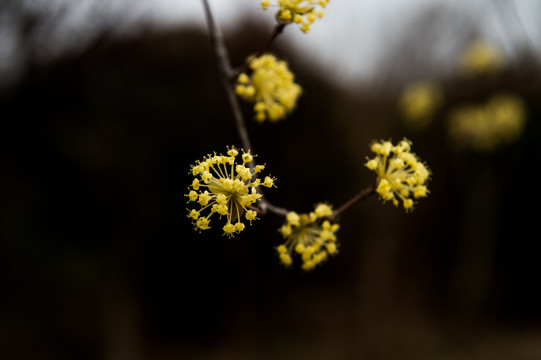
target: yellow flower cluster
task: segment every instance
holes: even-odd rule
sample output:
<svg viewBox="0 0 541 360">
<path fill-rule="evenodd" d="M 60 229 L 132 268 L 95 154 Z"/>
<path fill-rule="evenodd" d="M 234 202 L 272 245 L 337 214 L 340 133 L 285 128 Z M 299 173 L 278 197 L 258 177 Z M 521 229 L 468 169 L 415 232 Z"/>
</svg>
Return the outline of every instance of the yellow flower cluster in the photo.
<svg viewBox="0 0 541 360">
<path fill-rule="evenodd" d="M 425 128 L 431 121 L 433 116 L 441 104 L 443 98 L 441 90 L 436 84 L 429 82 L 416 82 L 405 88 L 400 97 L 400 110 L 407 125 L 418 130 Z"/>
<path fill-rule="evenodd" d="M 273 122 L 277 121 L 283 118 L 294 109 L 298 98 L 302 91 L 301 87 L 294 82 L 294 75 L 289 71 L 286 61 L 278 61 L 272 54 L 265 54 L 259 57 L 248 58 L 249 66 L 252 70 L 251 77 L 245 73 L 241 73 L 237 79 L 236 93 L 247 101 L 255 103 L 254 108 L 256 115 L 255 117 L 258 122 L 262 122 L 267 119 Z"/>
<path fill-rule="evenodd" d="M 469 44 L 465 49 L 460 58 L 460 68 L 467 74 L 477 75 L 484 74 L 492 74 L 500 70 L 504 66 L 503 56 L 498 48 L 493 44 L 485 40 L 478 40 Z"/>
<path fill-rule="evenodd" d="M 309 31 L 313 22 L 318 18 L 324 17 L 324 11 L 321 9 L 316 9 L 317 5 L 324 9 L 326 7 L 330 0 L 277 0 L 277 2 L 273 4 L 268 0 L 264 0 L 260 2 L 265 11 L 270 6 L 275 6 L 280 7 L 275 17 L 280 24 L 288 24 L 294 22 L 300 25 L 300 29 L 305 33 Z"/>
<path fill-rule="evenodd" d="M 210 218 L 215 213 L 226 218 L 226 223 L 223 227 L 224 234 L 232 237 L 235 233 L 239 233 L 246 227 L 242 221 L 242 216 L 251 223 L 256 218 L 257 212 L 247 208 L 263 196 L 257 192 L 258 186 L 273 187 L 275 178 L 267 176 L 263 181 L 256 175 L 264 169 L 265 165 L 257 165 L 252 168 L 245 166 L 252 162 L 254 155 L 244 151 L 240 157 L 241 162 L 237 163 L 238 150 L 231 146 L 226 155 L 219 154 L 208 155 L 191 167 L 191 174 L 195 177 L 189 189 L 188 198 L 188 203 L 193 202 L 199 204 L 199 209 L 186 209 L 190 212 L 187 216 L 193 220 L 192 222 L 196 230 L 206 230 L 210 228 Z M 205 210 L 209 211 L 207 215 L 202 215 Z"/>
<path fill-rule="evenodd" d="M 376 190 L 384 201 L 392 201 L 395 206 L 399 205 L 398 198 L 402 201 L 403 208 L 407 211 L 413 209 L 414 200 L 428 195 L 428 190 L 426 184 L 430 177 L 430 172 L 426 167 L 411 150 L 411 141 L 404 139 L 394 146 L 390 141 L 383 141 L 372 143 L 371 150 L 377 155 L 366 162 L 365 166 L 377 173 L 378 177 L 378 185 Z"/>
<path fill-rule="evenodd" d="M 337 239 L 335 233 L 339 229 L 339 225 L 329 220 L 333 212 L 331 206 L 323 203 L 320 203 L 315 206 L 315 210 L 307 214 L 298 214 L 295 212 L 289 212 L 286 217 L 286 223 L 278 230 L 287 241 L 276 248 L 280 260 L 285 266 L 289 266 L 293 263 L 292 253 L 299 254 L 303 262 L 302 269 L 307 271 L 313 269 L 319 264 L 325 261 L 329 255 L 333 255 L 337 253 L 338 249 Z"/>
<path fill-rule="evenodd" d="M 470 105 L 459 107 L 450 113 L 447 123 L 448 134 L 455 144 L 482 152 L 491 151 L 504 144 L 510 143 L 514 141 L 520 136 L 524 129 L 525 123 L 525 107 L 523 101 L 515 95 L 509 94 L 497 94 L 488 100 L 485 104 L 477 105 Z"/>
</svg>

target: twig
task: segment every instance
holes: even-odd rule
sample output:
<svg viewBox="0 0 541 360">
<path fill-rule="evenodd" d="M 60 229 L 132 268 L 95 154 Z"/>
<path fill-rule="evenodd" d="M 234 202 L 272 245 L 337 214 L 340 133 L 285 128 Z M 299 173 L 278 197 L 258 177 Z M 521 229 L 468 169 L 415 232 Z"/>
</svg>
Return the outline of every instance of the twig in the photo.
<svg viewBox="0 0 541 360">
<path fill-rule="evenodd" d="M 264 198 L 262 198 L 259 205 L 260 205 L 260 209 L 263 214 L 264 214 L 268 211 L 272 212 L 278 215 L 287 216 L 287 215 L 290 211 L 284 208 L 279 207 L 274 205 L 269 202 Z"/>
<path fill-rule="evenodd" d="M 239 101 L 235 93 L 235 90 L 231 81 L 231 77 L 234 71 L 232 69 L 222 33 L 219 27 L 217 27 L 215 22 L 207 0 L 202 0 L 204 6 L 206 18 L 212 43 L 217 56 L 222 79 L 230 105 L 232 109 L 238 134 L 242 143 L 243 147 L 246 151 L 252 150 L 252 148 L 248 133 L 242 113 Z M 252 169 L 254 164 L 250 163 Z"/>
<path fill-rule="evenodd" d="M 362 190 L 356 195 L 345 203 L 339 208 L 333 212 L 332 217 L 335 218 L 337 217 L 346 210 L 358 202 L 367 198 L 375 193 L 375 186 L 371 186 Z"/>
<path fill-rule="evenodd" d="M 281 34 L 283 30 L 287 24 L 277 24 L 274 28 L 272 33 L 270 37 L 265 45 L 262 50 L 258 51 L 255 55 L 255 57 L 258 57 L 262 55 L 269 50 L 272 44 L 279 34 Z M 237 68 L 232 71 L 231 78 L 235 78 L 241 73 L 247 71 L 249 65 L 247 61 L 243 65 Z"/>
<path fill-rule="evenodd" d="M 259 53 L 259 55 L 260 55 L 268 51 L 270 48 L 272 44 L 277 37 L 277 36 L 281 34 L 287 24 L 277 24 L 274 29 L 272 34 L 271 35 L 265 46 Z"/>
<path fill-rule="evenodd" d="M 207 0 L 202 0 L 204 6 L 206 18 L 211 38 L 211 41 L 217 56 L 222 79 L 230 105 L 232 109 L 238 134 L 245 150 L 252 150 L 251 144 L 241 109 L 232 81 L 236 72 L 232 69 L 222 33 L 220 29 L 216 25 Z M 359 201 L 363 200 L 371 195 L 376 191 L 373 186 L 363 190 L 335 211 L 332 216 L 336 217 L 353 205 Z M 267 201 L 263 195 L 256 209 L 260 214 L 265 214 L 269 211 L 282 216 L 286 216 L 289 212 L 287 209 L 276 206 Z M 263 49 L 260 54 L 266 51 L 271 45 L 276 38 L 284 29 L 285 25 L 279 23 L 275 28 L 270 38 Z M 254 166 L 253 161 L 250 166 L 253 172 Z"/>
<path fill-rule="evenodd" d="M 222 79 L 230 105 L 232 109 L 238 134 L 241 140 L 244 150 L 252 150 L 251 144 L 240 105 L 233 86 L 232 77 L 234 73 L 229 58 L 223 35 L 219 27 L 217 27 L 215 22 L 207 0 L 202 0 L 204 8 L 212 44 L 218 59 L 219 66 Z M 260 213 L 264 214 L 269 211 L 279 215 L 286 216 L 289 211 L 285 209 L 273 205 L 266 200 L 261 192 L 262 197 L 260 201 L 260 205 L 257 209 Z M 275 30 L 267 45 L 269 45 L 276 36 L 282 31 L 283 27 L 278 26 Z M 254 162 L 250 162 L 249 166 L 253 173 L 255 167 Z"/>
</svg>

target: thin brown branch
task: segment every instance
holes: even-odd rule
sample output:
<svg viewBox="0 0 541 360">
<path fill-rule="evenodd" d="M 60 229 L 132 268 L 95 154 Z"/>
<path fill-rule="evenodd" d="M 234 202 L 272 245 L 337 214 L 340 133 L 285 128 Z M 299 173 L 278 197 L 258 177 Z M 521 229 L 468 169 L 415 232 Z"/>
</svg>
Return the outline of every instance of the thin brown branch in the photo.
<svg viewBox="0 0 541 360">
<path fill-rule="evenodd" d="M 290 211 L 284 208 L 279 207 L 274 205 L 269 202 L 264 198 L 262 198 L 259 205 L 261 210 L 263 214 L 267 212 L 268 211 L 273 213 L 277 215 L 280 215 L 285 217 Z"/>
<path fill-rule="evenodd" d="M 277 36 L 280 35 L 287 24 L 277 24 L 274 28 L 272 33 L 270 37 L 265 45 L 262 50 L 258 51 L 255 55 L 255 57 L 259 57 L 260 56 L 269 50 Z M 235 79 L 239 74 L 248 70 L 248 66 L 250 65 L 246 61 L 243 65 L 233 70 L 231 74 L 231 79 Z"/>
<path fill-rule="evenodd" d="M 204 6 L 206 18 L 213 47 L 217 56 L 222 80 L 226 91 L 227 97 L 233 112 L 236 128 L 244 149 L 245 151 L 252 150 L 251 144 L 239 102 L 235 92 L 234 86 L 231 80 L 232 75 L 234 72 L 232 69 L 223 35 L 220 29 L 215 22 L 207 0 L 202 0 Z M 253 164 L 250 162 L 251 168 L 253 168 Z"/>
<path fill-rule="evenodd" d="M 212 44 L 214 48 L 218 61 L 222 80 L 234 117 L 237 131 L 245 151 L 252 150 L 252 148 L 245 122 L 238 99 L 235 92 L 233 80 L 234 71 L 232 69 L 223 35 L 220 29 L 215 22 L 209 5 L 207 0 L 202 0 L 204 8 Z M 260 213 L 264 214 L 268 211 L 283 216 L 287 215 L 288 210 L 275 206 L 270 203 L 264 198 L 264 194 L 261 192 L 263 196 L 257 209 Z M 284 28 L 278 25 L 268 43 L 271 44 L 274 39 Z M 254 171 L 254 162 L 250 162 L 249 165 L 252 171 Z"/>
<path fill-rule="evenodd" d="M 259 52 L 259 56 L 260 55 L 268 51 L 272 45 L 275 39 L 282 33 L 284 29 L 287 24 L 277 24 L 274 29 L 271 35 L 271 36 L 265 45 L 265 47 Z"/>
<path fill-rule="evenodd" d="M 366 199 L 375 193 L 375 186 L 371 186 L 362 190 L 356 195 L 349 200 L 336 210 L 333 213 L 332 217 L 335 218 L 345 211 L 358 202 Z"/>
</svg>

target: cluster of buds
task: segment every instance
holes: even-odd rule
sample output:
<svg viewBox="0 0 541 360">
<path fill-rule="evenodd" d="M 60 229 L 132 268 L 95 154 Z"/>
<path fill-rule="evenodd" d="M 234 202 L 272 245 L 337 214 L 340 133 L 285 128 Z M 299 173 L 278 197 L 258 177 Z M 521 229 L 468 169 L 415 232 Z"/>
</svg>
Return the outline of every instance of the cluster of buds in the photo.
<svg viewBox="0 0 541 360">
<path fill-rule="evenodd" d="M 372 152 L 377 155 L 373 158 L 368 160 L 364 166 L 376 172 L 378 185 L 376 191 L 384 201 L 391 201 L 397 207 L 400 199 L 403 206 L 406 211 L 413 209 L 415 199 L 427 196 L 428 192 L 426 184 L 430 177 L 430 172 L 426 166 L 421 162 L 415 154 L 411 152 L 411 142 L 405 139 L 394 145 L 389 141 L 381 141 L 373 143 L 371 147 Z"/>
<path fill-rule="evenodd" d="M 335 234 L 340 225 L 331 222 L 331 217 L 333 213 L 332 209 L 328 204 L 320 203 L 315 206 L 315 210 L 307 214 L 298 214 L 295 212 L 289 212 L 286 217 L 286 222 L 279 230 L 286 241 L 276 248 L 280 260 L 285 266 L 289 266 L 293 263 L 292 254 L 298 254 L 302 261 L 302 269 L 307 271 L 313 269 L 327 259 L 329 255 L 333 255 L 337 253 L 338 244 Z"/>
<path fill-rule="evenodd" d="M 272 4 L 270 0 L 262 0 L 261 4 L 264 10 L 272 6 L 280 7 L 278 11 L 277 10 L 276 18 L 279 24 L 289 24 L 293 22 L 299 24 L 302 32 L 307 33 L 310 29 L 313 22 L 318 18 L 322 18 L 324 14 L 323 8 L 327 6 L 329 0 L 277 0 L 277 2 Z"/>
<path fill-rule="evenodd" d="M 226 219 L 226 223 L 222 228 L 225 234 L 231 237 L 245 229 L 245 225 L 242 220 L 243 216 L 249 223 L 256 219 L 256 211 L 248 208 L 263 196 L 257 192 L 258 186 L 273 187 L 275 179 L 267 175 L 263 181 L 256 175 L 264 169 L 265 165 L 257 165 L 252 168 L 245 166 L 253 161 L 253 155 L 245 151 L 240 157 L 242 162 L 237 163 L 238 150 L 233 147 L 227 151 L 227 155 L 218 154 L 208 155 L 201 161 L 192 166 L 191 174 L 195 177 L 187 195 L 189 203 L 193 202 L 199 205 L 199 209 L 189 209 L 188 217 L 192 219 L 195 229 L 206 230 L 210 228 L 211 216 L 217 213 L 220 219 L 223 215 Z"/>
<path fill-rule="evenodd" d="M 247 62 L 251 70 L 251 74 L 241 73 L 237 79 L 236 93 L 248 102 L 254 103 L 255 119 L 259 122 L 263 122 L 267 119 L 273 122 L 282 119 L 295 108 L 298 98 L 302 91 L 301 87 L 294 82 L 294 76 L 289 70 L 286 62 L 277 60 L 273 54 L 265 54 L 261 56 L 249 58 Z"/>
</svg>

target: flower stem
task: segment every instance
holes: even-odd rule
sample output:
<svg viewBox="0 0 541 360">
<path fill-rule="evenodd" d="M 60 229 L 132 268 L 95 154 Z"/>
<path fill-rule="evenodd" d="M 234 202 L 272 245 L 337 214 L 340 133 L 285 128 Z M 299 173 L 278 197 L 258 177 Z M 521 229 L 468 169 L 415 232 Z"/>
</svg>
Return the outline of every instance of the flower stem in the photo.
<svg viewBox="0 0 541 360">
<path fill-rule="evenodd" d="M 277 215 L 280 215 L 285 217 L 290 211 L 284 208 L 279 207 L 274 205 L 269 202 L 263 197 L 260 202 L 260 211 L 264 214 L 268 211 L 269 211 Z"/>
<path fill-rule="evenodd" d="M 277 36 L 281 34 L 287 24 L 277 24 L 274 29 L 271 35 L 271 36 L 265 45 L 265 46 L 259 53 L 259 55 L 263 54 L 269 50 L 272 44 L 277 37 Z"/>
<path fill-rule="evenodd" d="M 280 35 L 287 24 L 277 24 L 274 28 L 272 33 L 262 50 L 258 51 L 254 57 L 259 57 L 269 50 L 277 36 Z M 243 65 L 233 70 L 230 75 L 230 79 L 236 79 L 240 73 L 247 71 L 249 65 L 246 61 Z"/>
<path fill-rule="evenodd" d="M 221 77 L 225 88 L 228 100 L 233 112 L 236 128 L 245 151 L 252 150 L 251 143 L 242 112 L 234 87 L 233 76 L 235 72 L 232 68 L 222 32 L 215 22 L 209 5 L 208 0 L 202 0 L 204 8 L 212 44 L 218 60 Z M 270 203 L 264 198 L 264 194 L 262 194 L 259 210 L 263 215 L 268 211 L 272 212 L 278 215 L 287 216 L 288 210 L 275 206 Z M 278 25 L 275 29 L 270 39 L 267 44 L 268 47 L 280 32 L 283 30 L 283 26 Z M 252 171 L 254 170 L 254 162 L 250 162 L 249 166 Z"/>
<path fill-rule="evenodd" d="M 366 199 L 375 193 L 375 186 L 371 186 L 362 190 L 336 210 L 333 212 L 332 217 L 335 218 L 345 211 L 358 202 Z"/>
<path fill-rule="evenodd" d="M 252 150 L 251 143 L 239 102 L 232 82 L 231 79 L 233 72 L 224 40 L 222 32 L 215 22 L 209 5 L 207 0 L 202 0 L 204 6 L 206 18 L 213 47 L 217 56 L 222 80 L 226 91 L 227 97 L 233 112 L 236 128 L 244 149 L 245 151 Z M 251 169 L 254 164 L 250 164 Z"/>
</svg>

